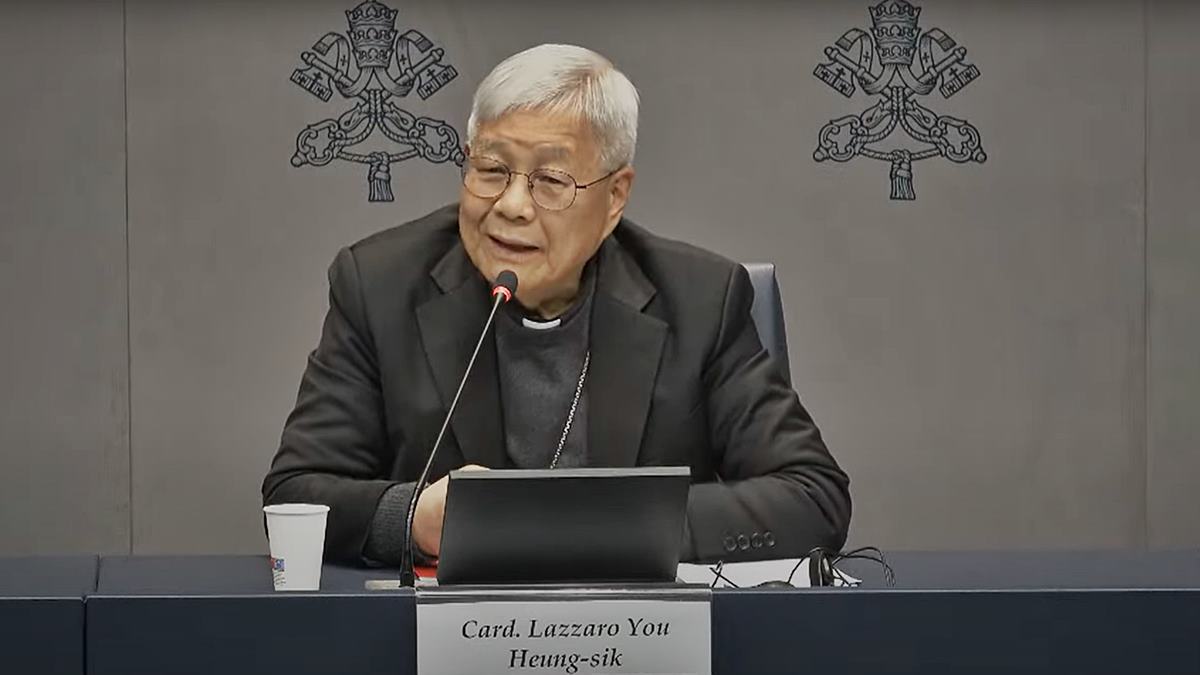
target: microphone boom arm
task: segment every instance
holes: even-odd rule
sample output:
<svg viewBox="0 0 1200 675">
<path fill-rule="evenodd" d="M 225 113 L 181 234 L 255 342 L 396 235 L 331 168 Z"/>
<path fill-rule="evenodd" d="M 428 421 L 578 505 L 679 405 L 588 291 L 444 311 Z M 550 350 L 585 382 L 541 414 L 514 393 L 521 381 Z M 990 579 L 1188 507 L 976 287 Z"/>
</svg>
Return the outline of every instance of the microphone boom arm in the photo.
<svg viewBox="0 0 1200 675">
<path fill-rule="evenodd" d="M 443 437 L 449 426 L 451 419 L 472 369 L 500 305 L 510 300 L 515 292 L 516 280 L 515 275 L 507 271 L 502 273 L 492 292 L 494 300 L 488 317 L 453 398 L 433 446 L 414 489 L 408 507 L 405 523 L 405 536 L 401 564 L 401 587 L 414 587 L 416 578 L 415 573 L 412 534 L 416 508 L 420 496 L 426 485 L 431 467 Z"/>
</svg>

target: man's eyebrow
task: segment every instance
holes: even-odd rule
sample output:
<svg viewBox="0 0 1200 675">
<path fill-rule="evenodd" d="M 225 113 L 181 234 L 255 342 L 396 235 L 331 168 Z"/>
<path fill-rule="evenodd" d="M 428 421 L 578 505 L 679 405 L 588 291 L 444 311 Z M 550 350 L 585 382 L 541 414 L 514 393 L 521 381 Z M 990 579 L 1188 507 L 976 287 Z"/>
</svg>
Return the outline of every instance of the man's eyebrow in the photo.
<svg viewBox="0 0 1200 675">
<path fill-rule="evenodd" d="M 555 143 L 544 143 L 536 145 L 533 149 L 535 157 L 539 164 L 548 161 L 560 161 L 572 158 L 571 149 L 567 146 Z M 479 141 L 472 149 L 473 154 L 494 155 L 501 155 L 511 148 L 512 144 L 503 139 L 488 139 Z"/>
<path fill-rule="evenodd" d="M 556 160 L 569 158 L 571 154 L 570 150 L 564 146 L 555 144 L 545 144 L 537 147 L 535 153 L 539 159 L 552 159 Z"/>
<path fill-rule="evenodd" d="M 479 142 L 475 149 L 481 152 L 486 153 L 495 152 L 499 150 L 503 150 L 508 145 L 505 141 L 489 140 L 484 140 Z"/>
</svg>

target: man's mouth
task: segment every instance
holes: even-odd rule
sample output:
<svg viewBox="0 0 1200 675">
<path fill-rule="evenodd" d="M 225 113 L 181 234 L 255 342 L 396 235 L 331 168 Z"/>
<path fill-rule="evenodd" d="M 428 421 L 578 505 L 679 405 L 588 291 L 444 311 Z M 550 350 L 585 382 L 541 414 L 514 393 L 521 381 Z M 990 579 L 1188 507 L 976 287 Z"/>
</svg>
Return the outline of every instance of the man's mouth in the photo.
<svg viewBox="0 0 1200 675">
<path fill-rule="evenodd" d="M 487 235 L 493 246 L 501 252 L 513 255 L 525 255 L 538 251 L 539 247 L 515 240 L 504 238 L 503 239 L 492 235 Z"/>
</svg>

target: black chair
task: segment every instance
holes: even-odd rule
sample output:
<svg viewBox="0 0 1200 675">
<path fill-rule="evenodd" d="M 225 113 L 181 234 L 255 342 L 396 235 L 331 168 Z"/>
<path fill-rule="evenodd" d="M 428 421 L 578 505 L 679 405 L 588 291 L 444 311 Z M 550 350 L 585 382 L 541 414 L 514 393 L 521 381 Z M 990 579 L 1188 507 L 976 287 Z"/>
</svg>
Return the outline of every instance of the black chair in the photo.
<svg viewBox="0 0 1200 675">
<path fill-rule="evenodd" d="M 781 297 L 775 273 L 775 265 L 771 263 L 742 263 L 748 272 L 755 292 L 752 308 L 752 317 L 763 345 L 780 366 L 786 380 L 790 383 L 790 370 L 784 318 Z"/>
</svg>

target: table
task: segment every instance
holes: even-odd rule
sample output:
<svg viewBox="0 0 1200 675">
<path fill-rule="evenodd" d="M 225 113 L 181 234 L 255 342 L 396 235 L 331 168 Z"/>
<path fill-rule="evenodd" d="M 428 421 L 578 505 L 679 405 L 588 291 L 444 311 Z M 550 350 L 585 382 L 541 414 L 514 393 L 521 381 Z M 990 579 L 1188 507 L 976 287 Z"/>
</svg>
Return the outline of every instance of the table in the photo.
<svg viewBox="0 0 1200 675">
<path fill-rule="evenodd" d="M 886 588 L 878 571 L 867 565 L 848 563 L 848 572 L 865 580 L 863 588 L 788 590 L 764 588 L 715 591 L 713 598 L 713 672 L 719 675 L 765 675 L 824 671 L 842 673 L 1200 673 L 1200 552 L 1150 553 L 978 553 L 898 553 L 888 557 L 898 577 L 896 588 Z M 366 579 L 394 576 L 395 572 L 326 566 L 321 593 L 273 594 L 265 557 L 107 558 L 101 560 L 98 590 L 87 601 L 87 648 L 90 675 L 169 673 L 316 673 L 409 674 L 415 669 L 415 598 L 411 591 L 363 591 Z"/>
<path fill-rule="evenodd" d="M 61 557 L 42 557 L 0 558 L 0 672 L 81 675 L 84 671 L 84 596 L 96 587 L 97 556 L 65 556 Z"/>
</svg>

